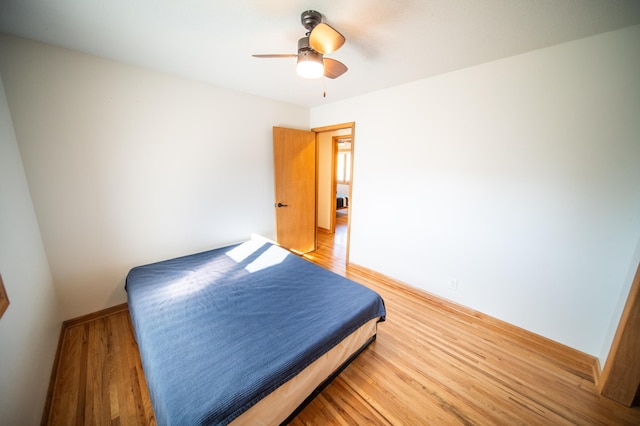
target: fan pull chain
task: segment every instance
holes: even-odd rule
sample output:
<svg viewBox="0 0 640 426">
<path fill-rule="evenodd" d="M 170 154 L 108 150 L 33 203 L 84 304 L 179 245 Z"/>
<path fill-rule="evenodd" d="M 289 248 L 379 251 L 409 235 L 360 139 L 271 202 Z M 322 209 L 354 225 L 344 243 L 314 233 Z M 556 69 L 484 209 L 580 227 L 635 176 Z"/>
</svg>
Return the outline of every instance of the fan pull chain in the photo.
<svg viewBox="0 0 640 426">
<path fill-rule="evenodd" d="M 326 98 L 326 78 L 327 77 L 323 78 L 323 98 Z"/>
</svg>

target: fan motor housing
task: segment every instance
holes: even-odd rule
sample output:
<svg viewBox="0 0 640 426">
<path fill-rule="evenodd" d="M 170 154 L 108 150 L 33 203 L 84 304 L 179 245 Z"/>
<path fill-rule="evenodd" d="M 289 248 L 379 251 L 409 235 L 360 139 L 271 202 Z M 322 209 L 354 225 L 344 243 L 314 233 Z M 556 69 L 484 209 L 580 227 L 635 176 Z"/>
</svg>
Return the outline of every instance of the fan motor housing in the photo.
<svg viewBox="0 0 640 426">
<path fill-rule="evenodd" d="M 317 62 L 322 62 L 323 55 L 311 48 L 309 42 L 309 36 L 299 39 L 298 44 L 298 62 L 306 60 L 313 60 Z"/>
<path fill-rule="evenodd" d="M 303 37 L 298 40 L 298 52 L 306 51 L 309 50 L 313 50 L 310 46 L 309 40 L 309 36 L 305 36 L 307 37 Z"/>
<path fill-rule="evenodd" d="M 301 22 L 304 28 L 310 31 L 317 25 L 322 22 L 322 15 L 318 12 L 313 10 L 309 10 L 301 13 Z"/>
</svg>

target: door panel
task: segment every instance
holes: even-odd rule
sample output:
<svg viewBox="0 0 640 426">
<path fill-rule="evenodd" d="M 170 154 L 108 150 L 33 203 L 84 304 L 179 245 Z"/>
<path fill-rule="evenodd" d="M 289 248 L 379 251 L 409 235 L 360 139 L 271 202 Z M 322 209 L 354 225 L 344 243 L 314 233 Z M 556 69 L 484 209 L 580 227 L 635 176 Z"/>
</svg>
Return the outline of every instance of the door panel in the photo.
<svg viewBox="0 0 640 426">
<path fill-rule="evenodd" d="M 315 250 L 316 246 L 316 140 L 314 132 L 277 127 L 273 127 L 275 196 L 276 236 L 278 244 L 295 252 L 305 253 Z"/>
</svg>

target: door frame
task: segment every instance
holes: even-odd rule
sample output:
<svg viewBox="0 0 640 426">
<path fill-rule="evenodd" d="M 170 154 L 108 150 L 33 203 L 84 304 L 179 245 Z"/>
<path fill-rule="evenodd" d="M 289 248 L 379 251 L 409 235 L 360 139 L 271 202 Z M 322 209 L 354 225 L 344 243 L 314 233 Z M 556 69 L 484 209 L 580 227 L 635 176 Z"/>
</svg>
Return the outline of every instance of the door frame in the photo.
<svg viewBox="0 0 640 426">
<path fill-rule="evenodd" d="M 350 166 L 351 170 L 351 179 L 348 193 L 350 209 L 352 205 L 352 201 L 353 182 L 354 178 L 353 174 L 355 139 L 355 122 L 346 122 L 346 123 L 317 127 L 310 129 L 316 133 L 316 150 L 319 146 L 319 133 L 331 132 L 341 130 L 350 129 L 351 135 L 351 162 Z M 350 241 L 350 235 L 352 215 L 350 210 L 348 216 L 347 230 L 346 247 L 345 259 L 347 266 L 349 263 Z M 332 156 L 332 186 L 335 190 L 335 156 Z M 334 213 L 331 219 L 331 228 L 334 233 L 335 231 L 335 201 L 332 210 Z M 316 164 L 316 183 L 318 180 L 318 164 Z M 318 160 L 318 155 L 316 155 L 316 163 Z M 316 209 L 316 218 L 317 216 L 317 207 Z"/>
<path fill-rule="evenodd" d="M 640 353 L 640 264 L 639 263 L 619 324 L 604 367 L 599 377 L 595 378 L 601 395 L 618 402 L 630 408 L 640 388 L 640 367 L 637 361 Z"/>
</svg>

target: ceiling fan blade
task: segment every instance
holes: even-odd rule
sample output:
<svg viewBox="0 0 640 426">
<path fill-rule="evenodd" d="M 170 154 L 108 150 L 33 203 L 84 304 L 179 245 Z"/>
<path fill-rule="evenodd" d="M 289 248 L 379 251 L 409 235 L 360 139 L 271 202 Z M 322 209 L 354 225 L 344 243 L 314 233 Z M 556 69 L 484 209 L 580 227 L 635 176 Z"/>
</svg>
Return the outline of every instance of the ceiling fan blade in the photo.
<svg viewBox="0 0 640 426">
<path fill-rule="evenodd" d="M 299 55 L 295 54 L 254 54 L 251 56 L 258 58 L 281 58 L 296 57 Z"/>
<path fill-rule="evenodd" d="M 342 62 L 329 58 L 324 58 L 324 75 L 329 78 L 334 79 L 340 76 L 345 73 L 349 69 Z"/>
<path fill-rule="evenodd" d="M 339 49 L 345 42 L 345 37 L 330 26 L 324 23 L 320 23 L 314 27 L 309 36 L 309 43 L 312 49 L 324 55 L 331 53 Z"/>
</svg>

